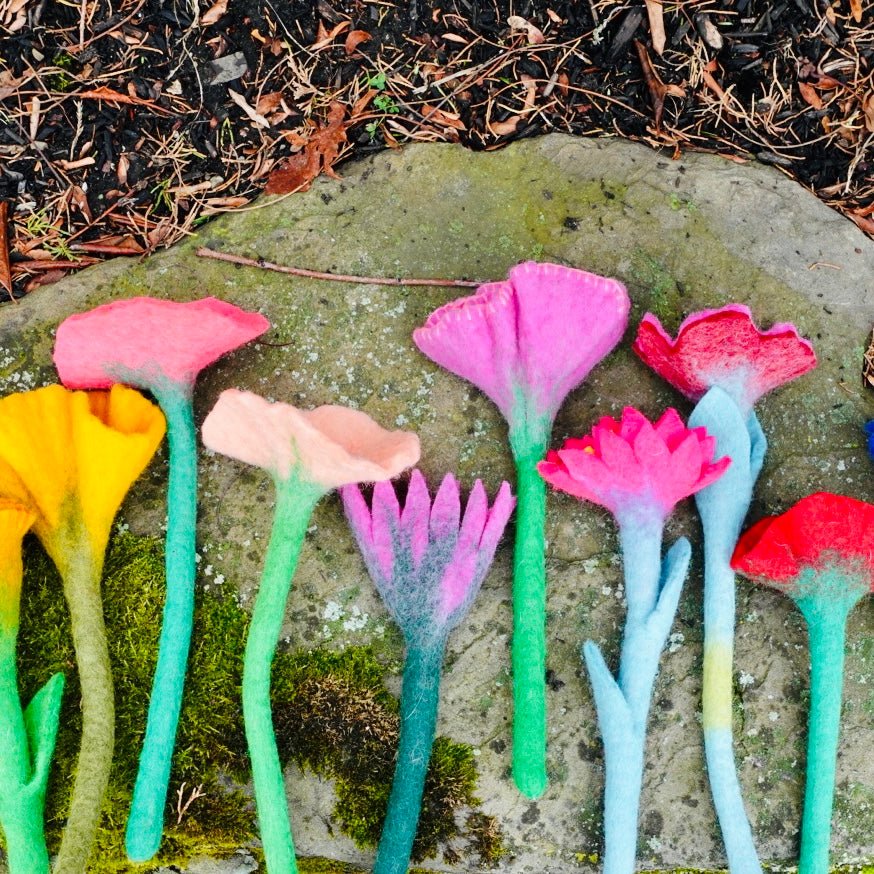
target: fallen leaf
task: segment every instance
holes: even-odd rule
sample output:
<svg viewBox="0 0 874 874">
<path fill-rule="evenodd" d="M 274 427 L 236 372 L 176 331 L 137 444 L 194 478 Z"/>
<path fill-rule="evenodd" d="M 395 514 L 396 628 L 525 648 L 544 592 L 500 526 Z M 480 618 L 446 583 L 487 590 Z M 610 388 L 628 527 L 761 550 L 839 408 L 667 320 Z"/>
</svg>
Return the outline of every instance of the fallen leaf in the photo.
<svg viewBox="0 0 874 874">
<path fill-rule="evenodd" d="M 545 42 L 545 37 L 541 30 L 522 16 L 512 15 L 507 18 L 507 23 L 513 31 L 526 31 L 527 35 L 528 43 L 532 45 L 537 45 Z"/>
<path fill-rule="evenodd" d="M 282 91 L 275 91 L 260 96 L 256 105 L 255 110 L 258 115 L 265 116 L 274 111 L 280 106 L 282 99 Z"/>
<path fill-rule="evenodd" d="M 371 33 L 361 30 L 353 30 L 347 35 L 344 47 L 347 55 L 351 55 L 355 52 L 359 45 L 372 39 Z"/>
<path fill-rule="evenodd" d="M 67 270 L 59 270 L 55 269 L 42 273 L 32 278 L 25 286 L 24 291 L 27 294 L 39 287 L 56 283 L 67 274 Z"/>
<path fill-rule="evenodd" d="M 666 43 L 666 38 L 663 15 L 663 8 L 661 0 L 645 0 L 645 4 L 648 18 L 653 48 L 658 55 L 662 56 Z"/>
<path fill-rule="evenodd" d="M 850 0 L 850 10 L 853 18 L 856 23 L 861 23 L 863 13 L 862 0 Z"/>
<path fill-rule="evenodd" d="M 341 144 L 346 142 L 348 124 L 345 120 L 346 106 L 335 100 L 330 107 L 326 125 L 317 128 L 309 137 L 301 152 L 289 158 L 270 174 L 265 190 L 269 194 L 286 194 L 291 192 L 308 190 L 313 180 L 322 172 L 334 178 L 340 178 L 332 168 L 338 157 Z"/>
<path fill-rule="evenodd" d="M 161 107 L 152 100 L 145 99 L 134 96 L 123 94 L 105 86 L 100 86 L 98 88 L 76 93 L 71 96 L 81 99 L 93 99 L 126 104 L 147 106 L 151 107 L 154 111 L 168 115 L 173 115 L 174 113 Z"/>
<path fill-rule="evenodd" d="M 86 195 L 82 188 L 77 185 L 72 185 L 65 195 L 66 202 L 77 208 L 90 225 L 93 221 L 93 217 Z"/>
<path fill-rule="evenodd" d="M 0 202 L 0 284 L 7 292 L 11 299 L 13 290 L 9 253 L 8 230 L 8 201 L 4 200 Z"/>
<path fill-rule="evenodd" d="M 317 37 L 317 41 L 309 47 L 311 51 L 317 51 L 331 45 L 336 37 L 351 26 L 351 22 L 347 20 L 341 22 L 335 26 L 329 31 L 325 29 L 324 25 L 320 20 Z"/>
<path fill-rule="evenodd" d="M 249 105 L 243 96 L 234 90 L 229 88 L 227 93 L 229 98 L 258 126 L 266 128 L 270 128 L 270 122 Z"/>
<path fill-rule="evenodd" d="M 448 41 L 457 43 L 463 45 L 467 46 L 469 41 L 459 35 L 449 32 L 446 33 L 442 34 L 442 38 Z"/>
<path fill-rule="evenodd" d="M 356 102 L 353 106 L 350 113 L 350 118 L 355 118 L 361 114 L 376 94 L 380 93 L 374 88 L 369 88 Z"/>
<path fill-rule="evenodd" d="M 634 44 L 637 51 L 647 86 L 650 92 L 654 115 L 654 124 L 656 132 L 660 132 L 664 106 L 664 100 L 667 95 L 685 98 L 685 90 L 681 87 L 673 84 L 667 85 L 660 78 L 654 68 L 644 44 L 638 40 L 634 40 Z"/>
<path fill-rule="evenodd" d="M 870 235 L 874 236 L 874 221 L 869 218 L 851 213 L 849 213 L 849 216 L 859 228 Z"/>
<path fill-rule="evenodd" d="M 813 86 L 805 82 L 799 82 L 798 85 L 800 94 L 806 103 L 818 110 L 822 109 L 824 105 L 822 100 Z"/>
<path fill-rule="evenodd" d="M 205 26 L 209 26 L 214 24 L 227 12 L 228 0 L 217 0 L 200 18 L 201 25 Z"/>
<path fill-rule="evenodd" d="M 867 349 L 864 355 L 862 372 L 863 378 L 863 383 L 867 383 L 867 387 L 874 388 L 874 331 L 872 331 L 872 335 Z"/>
<path fill-rule="evenodd" d="M 515 132 L 521 120 L 521 115 L 514 115 L 503 121 L 493 122 L 488 123 L 489 131 L 496 136 L 507 136 Z"/>
<path fill-rule="evenodd" d="M 429 104 L 423 104 L 420 108 L 420 112 L 426 119 L 451 128 L 464 131 L 466 127 L 458 114 L 445 111 Z"/>
<path fill-rule="evenodd" d="M 865 126 L 868 131 L 874 133 L 874 89 L 862 98 L 862 107 L 865 118 Z"/>
</svg>

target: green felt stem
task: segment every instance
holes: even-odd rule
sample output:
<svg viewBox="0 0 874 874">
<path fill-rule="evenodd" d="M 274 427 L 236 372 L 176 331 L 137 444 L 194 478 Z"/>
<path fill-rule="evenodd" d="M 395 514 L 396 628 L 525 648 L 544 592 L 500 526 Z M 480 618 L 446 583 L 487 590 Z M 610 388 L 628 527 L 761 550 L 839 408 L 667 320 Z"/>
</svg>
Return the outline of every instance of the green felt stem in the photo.
<svg viewBox="0 0 874 874">
<path fill-rule="evenodd" d="M 830 592 L 809 594 L 795 599 L 807 622 L 809 634 L 811 685 L 805 789 L 799 874 L 827 874 L 828 870 L 836 767 L 842 699 L 846 624 L 850 610 L 864 593 L 864 589 L 858 589 L 841 598 Z"/>
<path fill-rule="evenodd" d="M 538 798 L 545 790 L 548 783 L 546 769 L 547 714 L 546 707 L 546 596 L 545 562 L 546 483 L 536 470 L 536 464 L 544 457 L 548 437 L 524 432 L 519 435 L 511 435 L 517 474 L 516 536 L 514 556 L 512 664 L 514 704 L 512 773 L 517 787 L 528 798 Z"/>
<path fill-rule="evenodd" d="M 275 740 L 270 701 L 271 666 L 284 618 L 289 591 L 311 514 L 322 492 L 312 485 L 301 481 L 294 475 L 288 479 L 276 481 L 276 510 L 263 573 L 256 598 L 245 649 L 243 679 L 243 707 L 245 727 L 252 767 L 257 811 L 265 860 L 268 874 L 296 874 L 297 870 L 282 769 Z"/>
<path fill-rule="evenodd" d="M 115 733 L 114 694 L 100 589 L 102 561 L 92 557 L 87 537 L 82 536 L 69 543 L 68 561 L 61 571 L 67 603 L 70 611 L 73 641 L 78 665 L 82 705 L 82 732 L 69 813 L 54 868 L 55 874 L 84 874 L 92 849 L 112 765 Z"/>
<path fill-rule="evenodd" d="M 159 848 L 163 829 L 163 819 L 182 698 L 193 623 L 196 566 L 195 559 L 195 542 L 197 507 L 197 447 L 190 386 L 173 386 L 155 392 L 166 418 L 169 449 L 168 519 L 166 543 L 166 597 L 156 666 L 145 734 L 126 832 L 126 851 L 132 861 L 143 862 L 152 858 Z"/>
<path fill-rule="evenodd" d="M 404 667 L 400 706 L 401 710 L 401 725 L 398 755 L 391 792 L 373 874 L 403 874 L 407 872 L 420 815 L 422 798 L 434 737 L 438 710 L 440 677 L 446 639 L 440 639 L 425 648 L 409 646 Z"/>
<path fill-rule="evenodd" d="M 50 869 L 43 831 L 43 810 L 44 788 L 42 793 L 27 792 L 31 774 L 31 758 L 29 742 L 17 684 L 16 657 L 17 628 L 3 628 L 0 632 L 0 751 L 0 821 L 5 839 L 8 866 L 11 874 L 46 874 Z"/>
</svg>

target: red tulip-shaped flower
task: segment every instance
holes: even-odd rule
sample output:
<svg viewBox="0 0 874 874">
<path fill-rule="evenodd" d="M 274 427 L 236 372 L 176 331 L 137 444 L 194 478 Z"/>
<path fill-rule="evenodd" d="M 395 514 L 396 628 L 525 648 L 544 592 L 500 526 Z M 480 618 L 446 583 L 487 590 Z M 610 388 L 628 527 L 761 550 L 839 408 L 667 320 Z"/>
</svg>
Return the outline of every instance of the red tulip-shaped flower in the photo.
<svg viewBox="0 0 874 874">
<path fill-rule="evenodd" d="M 190 642 L 194 601 L 197 488 L 197 454 L 192 405 L 194 385 L 199 372 L 225 354 L 263 334 L 270 326 L 264 317 L 210 297 L 187 303 L 139 297 L 114 302 L 66 319 L 57 330 L 54 358 L 60 377 L 67 387 L 93 389 L 123 383 L 152 392 L 166 417 L 169 448 L 168 522 L 166 544 L 167 596 L 143 748 L 127 827 L 126 848 L 133 861 L 147 861 L 158 849 L 163 829 L 163 817 Z"/>
<path fill-rule="evenodd" d="M 829 851 L 842 694 L 844 654 L 847 616 L 859 600 L 874 587 L 874 506 L 852 498 L 820 492 L 803 499 L 781 516 L 765 518 L 746 531 L 738 542 L 732 561 L 733 568 L 754 580 L 776 588 L 792 597 L 804 616 L 809 631 L 811 686 L 806 780 L 799 874 L 828 874 Z"/>
</svg>

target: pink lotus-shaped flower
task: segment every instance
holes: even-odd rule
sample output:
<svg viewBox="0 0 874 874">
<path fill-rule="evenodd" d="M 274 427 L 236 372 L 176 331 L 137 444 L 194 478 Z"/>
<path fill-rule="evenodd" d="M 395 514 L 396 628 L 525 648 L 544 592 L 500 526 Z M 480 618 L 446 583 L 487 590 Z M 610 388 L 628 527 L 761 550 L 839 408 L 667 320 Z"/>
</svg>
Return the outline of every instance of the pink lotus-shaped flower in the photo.
<svg viewBox="0 0 874 874">
<path fill-rule="evenodd" d="M 223 392 L 203 423 L 202 438 L 208 448 L 266 470 L 277 480 L 286 480 L 293 474 L 326 492 L 343 485 L 389 479 L 418 461 L 420 450 L 418 437 L 411 432 L 385 430 L 363 412 L 335 405 L 322 406 L 306 412 L 284 403 L 272 403 L 253 393 L 231 389 Z"/>
<path fill-rule="evenodd" d="M 212 297 L 185 303 L 142 296 L 110 303 L 66 319 L 57 330 L 54 359 L 62 380 L 69 388 L 108 388 L 115 383 L 121 382 L 149 389 L 164 382 L 192 385 L 198 373 L 223 355 L 256 338 L 270 328 L 269 322 L 261 314 L 248 312 Z"/>
<path fill-rule="evenodd" d="M 704 428 L 687 429 L 676 411 L 669 408 L 654 425 L 635 408 L 625 407 L 620 421 L 604 416 L 593 428 L 591 434 L 579 439 L 568 439 L 561 450 L 550 451 L 537 468 L 542 477 L 554 487 L 607 508 L 619 519 L 647 516 L 655 512 L 658 521 L 664 521 L 678 502 L 718 479 L 731 462 L 727 457 L 714 462 L 715 439 L 708 436 Z"/>
<path fill-rule="evenodd" d="M 502 484 L 490 509 L 484 486 L 478 479 L 471 492 L 462 518 L 459 485 L 452 474 L 446 474 L 432 504 L 425 480 L 420 471 L 414 470 L 402 510 L 391 482 L 380 482 L 375 485 L 370 509 L 357 486 L 348 486 L 341 490 L 346 513 L 370 574 L 382 597 L 405 634 L 416 638 L 450 630 L 464 614 L 475 596 L 490 565 L 498 542 L 515 504 L 508 482 Z"/>
<path fill-rule="evenodd" d="M 424 325 L 413 333 L 414 342 L 425 355 L 450 371 L 476 384 L 498 407 L 512 427 L 525 425 L 527 418 L 546 418 L 547 430 L 563 400 L 616 345 L 625 331 L 630 304 L 626 289 L 616 280 L 559 265 L 527 262 L 512 268 L 507 281 L 482 285 L 474 295 L 451 302 L 432 313 Z"/>
<path fill-rule="evenodd" d="M 815 353 L 809 341 L 801 338 L 795 326 L 787 323 L 776 324 L 767 331 L 761 331 L 754 324 L 750 310 L 745 305 L 732 304 L 716 310 L 707 310 L 692 314 L 683 321 L 675 339 L 670 338 L 655 315 L 645 314 L 632 348 L 645 363 L 689 398 L 698 401 L 712 386 L 719 386 L 731 396 L 742 410 L 749 411 L 761 396 L 811 370 L 816 364 Z"/>
</svg>

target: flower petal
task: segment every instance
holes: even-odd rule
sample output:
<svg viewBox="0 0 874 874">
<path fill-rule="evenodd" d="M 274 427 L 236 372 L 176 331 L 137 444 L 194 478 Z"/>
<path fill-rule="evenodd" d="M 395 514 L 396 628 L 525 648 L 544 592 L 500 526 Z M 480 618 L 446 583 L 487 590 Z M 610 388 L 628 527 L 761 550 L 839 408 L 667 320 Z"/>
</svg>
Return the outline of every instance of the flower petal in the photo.
<svg viewBox="0 0 874 874">
<path fill-rule="evenodd" d="M 443 479 L 432 504 L 429 529 L 431 541 L 447 538 L 457 539 L 461 512 L 459 487 L 457 479 L 449 472 Z"/>
<path fill-rule="evenodd" d="M 401 517 L 400 525 L 403 536 L 409 541 L 412 557 L 416 568 L 422 560 L 427 550 L 429 537 L 429 521 L 431 510 L 431 500 L 425 479 L 420 470 L 413 469 L 404 507 Z"/>
</svg>

